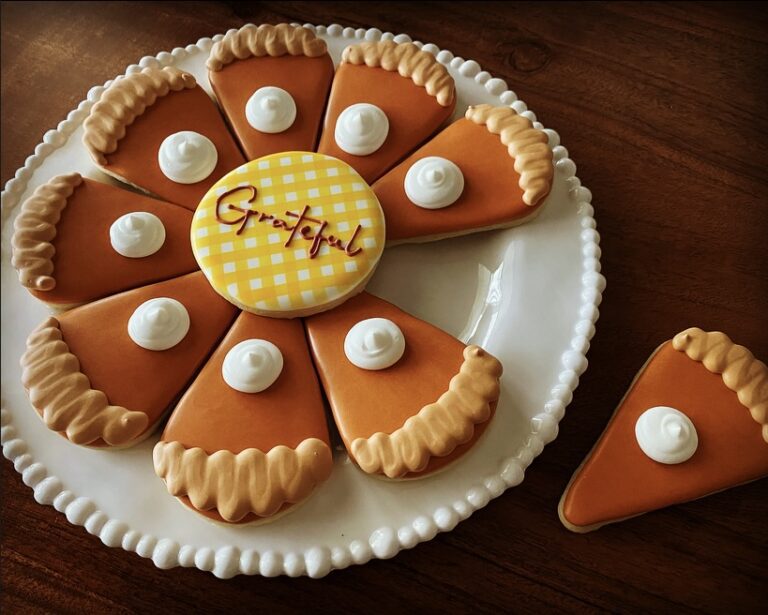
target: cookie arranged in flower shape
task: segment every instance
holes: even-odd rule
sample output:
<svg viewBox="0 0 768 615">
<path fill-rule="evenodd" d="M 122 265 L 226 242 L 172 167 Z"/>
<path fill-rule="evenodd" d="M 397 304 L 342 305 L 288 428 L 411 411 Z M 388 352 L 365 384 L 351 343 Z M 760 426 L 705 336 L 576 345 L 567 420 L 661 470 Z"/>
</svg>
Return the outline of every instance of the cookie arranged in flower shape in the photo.
<svg viewBox="0 0 768 615">
<path fill-rule="evenodd" d="M 560 502 L 559 513 L 564 526 L 576 532 L 585 532 L 653 510 L 703 497 L 768 475 L 768 367 L 744 347 L 733 343 L 724 333 L 691 328 L 680 333 L 657 349 L 637 376 L 596 445 L 571 480 Z"/>
<path fill-rule="evenodd" d="M 244 165 L 219 180 L 202 200 L 195 213 L 192 225 L 192 245 L 198 262 L 215 290 L 240 308 L 266 316 L 289 317 L 304 316 L 332 308 L 362 290 L 374 271 L 384 248 L 385 222 L 379 203 L 371 189 L 352 167 L 331 157 L 312 153 L 288 152 L 268 156 Z"/>
<path fill-rule="evenodd" d="M 552 160 L 545 135 L 507 108 L 477 107 L 429 141 L 451 117 L 457 98 L 450 71 L 413 43 L 369 42 L 348 46 L 335 73 L 324 42 L 306 28 L 282 24 L 233 30 L 212 47 L 207 63 L 211 85 L 226 119 L 192 75 L 171 67 L 148 68 L 113 81 L 86 119 L 83 142 L 97 166 L 122 182 L 140 187 L 148 196 L 72 174 L 56 177 L 38 188 L 22 206 L 15 225 L 12 259 L 20 280 L 36 298 L 58 307 L 86 304 L 48 318 L 30 336 L 22 362 L 24 383 L 32 404 L 48 428 L 78 445 L 106 448 L 128 447 L 148 436 L 171 414 L 154 452 L 154 469 L 173 497 L 214 521 L 241 524 L 276 518 L 309 497 L 332 472 L 332 448 L 324 405 L 326 398 L 348 454 L 364 473 L 396 479 L 418 478 L 441 470 L 464 455 L 478 440 L 496 411 L 502 367 L 495 358 L 363 291 L 388 241 L 421 241 L 519 223 L 538 211 L 552 183 Z"/>
</svg>

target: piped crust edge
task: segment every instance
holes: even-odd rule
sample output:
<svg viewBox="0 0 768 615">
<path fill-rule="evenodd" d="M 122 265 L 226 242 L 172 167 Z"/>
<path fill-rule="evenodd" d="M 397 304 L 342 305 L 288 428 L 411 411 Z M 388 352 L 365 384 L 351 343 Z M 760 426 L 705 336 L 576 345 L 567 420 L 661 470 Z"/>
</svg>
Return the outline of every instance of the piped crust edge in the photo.
<svg viewBox="0 0 768 615">
<path fill-rule="evenodd" d="M 128 446 L 145 431 L 149 423 L 148 415 L 139 411 L 132 411 L 120 406 L 110 405 L 106 395 L 101 391 L 92 389 L 88 377 L 80 371 L 80 363 L 63 339 L 59 321 L 50 317 L 31 333 L 27 341 L 27 348 L 20 361 L 22 369 L 22 383 L 28 393 L 31 403 L 40 414 L 47 427 L 53 431 L 64 432 L 69 440 L 75 444 L 86 445 L 101 439 L 110 446 Z"/>
<path fill-rule="evenodd" d="M 433 54 L 422 50 L 413 43 L 396 43 L 392 41 L 379 41 L 377 42 L 366 42 L 348 46 L 343 50 L 341 62 L 372 67 L 379 67 L 392 72 L 397 72 L 405 78 L 411 78 L 415 85 L 425 87 L 427 93 L 436 98 L 440 106 L 447 107 L 453 103 L 455 96 L 455 83 L 445 66 L 439 63 Z"/>
<path fill-rule="evenodd" d="M 706 332 L 699 328 L 692 327 L 676 335 L 671 342 L 675 350 L 682 351 L 690 358 L 701 363 L 712 373 L 721 374 L 725 385 L 737 394 L 739 401 L 749 410 L 752 417 L 761 427 L 761 433 L 764 440 L 768 444 L 768 366 L 757 358 L 745 347 L 734 343 L 724 332 Z"/>
<path fill-rule="evenodd" d="M 516 113 L 511 107 L 495 107 L 485 104 L 468 107 L 465 117 L 476 124 L 486 126 L 489 132 L 499 135 L 503 145 L 507 146 L 509 154 L 514 160 L 514 168 L 520 176 L 519 185 L 524 192 L 523 200 L 528 207 L 536 205 L 548 195 L 552 185 L 554 172 L 552 152 L 548 144 L 547 134 L 535 128 L 530 120 Z"/>
<path fill-rule="evenodd" d="M 324 55 L 327 51 L 327 43 L 315 36 L 314 32 L 302 26 L 294 26 L 284 23 L 276 25 L 263 24 L 258 26 L 249 24 L 227 33 L 222 40 L 213 45 L 206 64 L 208 70 L 216 72 L 236 60 L 265 56 L 278 57 L 283 55 L 317 57 Z"/>
<path fill-rule="evenodd" d="M 325 442 L 316 438 L 304 439 L 295 449 L 278 445 L 265 453 L 252 447 L 236 454 L 223 449 L 210 454 L 198 447 L 187 448 L 179 442 L 158 442 L 153 451 L 154 468 L 157 475 L 165 481 L 168 492 L 175 497 L 187 496 L 191 504 L 199 510 L 216 510 L 223 519 L 229 522 L 237 522 L 250 513 L 263 517 L 274 515 L 286 504 L 296 504 L 309 496 L 316 486 L 329 477 L 333 464 L 331 450 Z"/>
<path fill-rule="evenodd" d="M 148 67 L 139 72 L 124 76 L 114 81 L 102 95 L 100 100 L 94 105 L 84 123 L 83 143 L 96 163 L 103 166 L 107 164 L 106 156 L 116 151 L 119 140 L 125 136 L 127 127 L 159 98 L 167 95 L 171 92 L 194 88 L 197 84 L 194 76 L 173 67 L 166 67 L 161 69 Z"/>
<path fill-rule="evenodd" d="M 20 282 L 23 286 L 36 291 L 50 291 L 56 287 L 53 259 L 56 250 L 52 243 L 57 233 L 56 227 L 69 198 L 83 181 L 81 174 L 73 173 L 55 177 L 37 188 L 33 193 L 22 205 L 19 213 L 14 222 L 14 233 L 11 240 L 12 252 L 12 265 L 17 270 Z"/>
<path fill-rule="evenodd" d="M 424 469 L 432 456 L 442 457 L 449 454 L 458 446 L 470 440 L 474 433 L 474 426 L 489 420 L 491 413 L 491 404 L 498 400 L 500 392 L 501 362 L 478 346 L 472 345 L 464 349 L 464 361 L 459 371 L 451 380 L 447 391 L 435 402 L 425 406 L 415 415 L 407 419 L 402 427 L 389 434 L 378 432 L 367 438 L 357 438 L 351 443 L 350 452 L 355 461 L 364 472 L 383 474 L 390 478 L 399 478 L 410 472 L 418 472 Z"/>
</svg>

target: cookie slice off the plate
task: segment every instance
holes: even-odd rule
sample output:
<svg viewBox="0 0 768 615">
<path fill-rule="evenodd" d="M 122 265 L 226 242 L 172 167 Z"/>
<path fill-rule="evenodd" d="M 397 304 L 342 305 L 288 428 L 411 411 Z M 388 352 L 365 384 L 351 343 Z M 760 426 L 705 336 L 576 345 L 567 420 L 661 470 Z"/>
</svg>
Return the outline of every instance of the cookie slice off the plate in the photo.
<svg viewBox="0 0 768 615">
<path fill-rule="evenodd" d="M 59 432 L 75 444 L 103 447 L 124 447 L 133 445 L 148 435 L 179 396 L 235 318 L 237 309 L 214 293 L 201 271 L 126 292 L 48 318 L 29 337 L 26 351 L 22 357 L 22 381 L 32 404 L 50 429 Z"/>
<path fill-rule="evenodd" d="M 165 481 L 169 492 L 190 507 L 215 520 L 238 523 L 267 519 L 285 511 L 307 498 L 317 485 L 328 478 L 332 467 L 332 458 L 322 396 L 308 348 L 303 326 L 299 319 L 273 319 L 243 312 L 175 409 L 154 452 L 155 472 Z"/>
<path fill-rule="evenodd" d="M 150 68 L 118 78 L 106 89 L 85 120 L 83 141 L 95 163 L 105 172 L 140 189 L 193 210 L 212 184 L 224 175 L 245 162 L 216 105 L 191 75 L 173 67 Z"/>
<path fill-rule="evenodd" d="M 744 347 L 735 344 L 723 333 L 690 328 L 659 347 L 636 377 L 596 445 L 571 480 L 559 504 L 560 519 L 567 528 L 577 532 L 588 532 L 604 525 L 668 506 L 703 497 L 768 475 L 768 368 Z"/>
<path fill-rule="evenodd" d="M 433 473 L 459 457 L 472 447 L 487 426 L 494 413 L 499 395 L 502 367 L 498 360 L 477 346 L 467 346 L 441 330 L 404 312 L 390 303 L 364 292 L 331 311 L 307 318 L 305 322 L 315 363 L 339 431 L 350 456 L 364 472 L 394 478 L 416 478 Z"/>
<path fill-rule="evenodd" d="M 455 88 L 453 79 L 446 68 L 436 60 L 435 56 L 420 49 L 412 43 L 396 43 L 391 41 L 357 43 L 345 49 L 332 86 L 318 151 L 341 159 L 353 166 L 370 184 L 396 164 L 438 130 L 451 116 L 455 107 Z"/>
<path fill-rule="evenodd" d="M 453 123 L 375 183 L 373 187 L 387 217 L 387 239 L 389 244 L 433 240 L 484 230 L 513 226 L 525 222 L 538 213 L 552 185 L 554 168 L 546 134 L 534 128 L 530 120 L 518 114 L 511 108 L 479 105 L 467 109 L 466 117 Z"/>
<path fill-rule="evenodd" d="M 56 176 L 41 186 L 23 203 L 15 220 L 12 241 L 12 264 L 17 269 L 20 281 L 39 300 L 60 308 L 81 304 L 123 291 L 192 272 L 198 269 L 190 244 L 191 212 L 181 206 L 157 200 L 74 174 Z"/>
<path fill-rule="evenodd" d="M 213 45 L 207 63 L 212 88 L 243 150 L 249 160 L 284 151 L 315 151 L 327 98 L 334 73 L 333 61 L 327 52 L 326 43 L 307 28 L 285 24 L 256 26 L 249 24 L 237 30 L 229 31 L 221 41 Z"/>
</svg>

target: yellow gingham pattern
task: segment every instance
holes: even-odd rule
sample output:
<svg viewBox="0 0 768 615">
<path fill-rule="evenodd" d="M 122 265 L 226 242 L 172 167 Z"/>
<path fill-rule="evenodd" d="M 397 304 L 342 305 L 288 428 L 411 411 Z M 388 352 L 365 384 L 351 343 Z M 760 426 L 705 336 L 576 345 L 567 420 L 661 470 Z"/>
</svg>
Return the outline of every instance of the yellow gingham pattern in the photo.
<svg viewBox="0 0 768 615">
<path fill-rule="evenodd" d="M 213 186 L 196 209 L 191 228 L 192 248 L 199 265 L 216 291 L 233 302 L 262 312 L 310 309 L 337 300 L 358 285 L 375 267 L 383 251 L 385 239 L 384 216 L 375 194 L 355 170 L 345 163 L 329 156 L 304 152 L 283 152 L 249 162 L 226 175 Z M 311 244 L 297 233 L 288 247 L 284 245 L 291 231 L 272 227 L 271 221 L 258 222 L 258 216 L 251 216 L 241 235 L 236 234 L 238 225 L 221 225 L 216 218 L 216 206 L 218 197 L 235 187 L 250 184 L 257 188 L 256 200 L 247 204 L 249 193 L 244 190 L 228 196 L 224 202 L 270 214 L 294 224 L 297 219 L 286 216 L 286 210 L 299 215 L 305 205 L 310 205 L 309 216 L 329 222 L 323 234 L 336 236 L 347 242 L 358 224 L 363 226 L 352 245 L 363 249 L 352 257 L 325 243 L 313 260 L 308 257 Z M 230 211 L 223 214 L 229 221 L 239 214 Z M 313 235 L 318 225 L 310 222 Z"/>
</svg>

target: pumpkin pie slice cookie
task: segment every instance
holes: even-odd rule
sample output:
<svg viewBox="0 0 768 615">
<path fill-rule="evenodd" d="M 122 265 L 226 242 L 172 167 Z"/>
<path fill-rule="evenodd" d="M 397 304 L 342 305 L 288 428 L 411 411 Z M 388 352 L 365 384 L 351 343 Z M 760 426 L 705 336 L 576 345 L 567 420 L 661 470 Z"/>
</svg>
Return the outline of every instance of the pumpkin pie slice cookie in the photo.
<svg viewBox="0 0 768 615">
<path fill-rule="evenodd" d="M 17 269 L 20 282 L 38 299 L 59 308 L 81 304 L 126 290 L 192 272 L 198 269 L 190 244 L 191 212 L 180 206 L 160 201 L 83 177 L 75 173 L 56 177 L 36 189 L 32 196 L 23 203 L 15 220 L 12 241 L 12 264 Z"/>
<path fill-rule="evenodd" d="M 466 117 L 453 123 L 404 161 L 376 182 L 373 187 L 387 217 L 387 239 L 390 244 L 402 242 L 429 241 L 482 230 L 513 226 L 526 221 L 538 213 L 551 187 L 553 179 L 552 153 L 545 133 L 533 127 L 531 122 L 510 108 L 479 105 L 467 109 Z"/>
<path fill-rule="evenodd" d="M 723 333 L 692 328 L 680 333 L 657 349 L 635 379 L 596 445 L 571 480 L 560 502 L 559 514 L 564 526 L 576 532 L 587 532 L 608 524 L 664 507 L 703 497 L 768 475 L 768 368 L 744 347 L 735 344 Z"/>
<path fill-rule="evenodd" d="M 175 409 L 154 452 L 155 471 L 166 483 L 169 492 L 194 509 L 215 520 L 233 523 L 262 520 L 283 512 L 308 497 L 317 485 L 328 478 L 332 467 L 332 458 L 322 396 L 307 345 L 301 320 L 273 319 L 243 312 Z"/>
<path fill-rule="evenodd" d="M 371 183 L 396 164 L 439 129 L 451 116 L 455 107 L 455 88 L 453 79 L 446 68 L 431 54 L 421 50 L 412 43 L 395 44 L 392 40 L 351 45 L 345 49 L 333 83 L 318 151 L 341 159 L 353 166 L 367 182 Z"/>
<path fill-rule="evenodd" d="M 83 142 L 94 161 L 102 170 L 116 178 L 155 195 L 193 210 L 210 187 L 222 176 L 245 162 L 216 105 L 191 75 L 171 66 L 162 69 L 149 68 L 117 79 L 108 87 L 85 120 Z"/>
<path fill-rule="evenodd" d="M 29 337 L 26 351 L 22 357 L 22 381 L 32 404 L 47 426 L 76 444 L 103 447 L 124 447 L 133 445 L 149 435 L 184 389 L 235 318 L 236 308 L 218 296 L 210 287 L 201 271 L 171 280 L 132 290 L 48 318 Z"/>
<path fill-rule="evenodd" d="M 207 64 L 212 88 L 242 148 L 249 160 L 284 151 L 315 151 L 326 102 L 334 73 L 333 61 L 327 51 L 325 42 L 307 28 L 285 24 L 256 26 L 250 24 L 232 31 L 212 47 Z"/>
<path fill-rule="evenodd" d="M 394 478 L 417 478 L 434 472 L 464 454 L 477 440 L 494 414 L 500 390 L 501 363 L 478 346 L 467 346 L 439 329 L 404 312 L 388 302 L 364 292 L 332 311 L 306 318 L 305 322 L 315 363 L 340 434 L 351 458 L 364 472 Z"/>
</svg>

